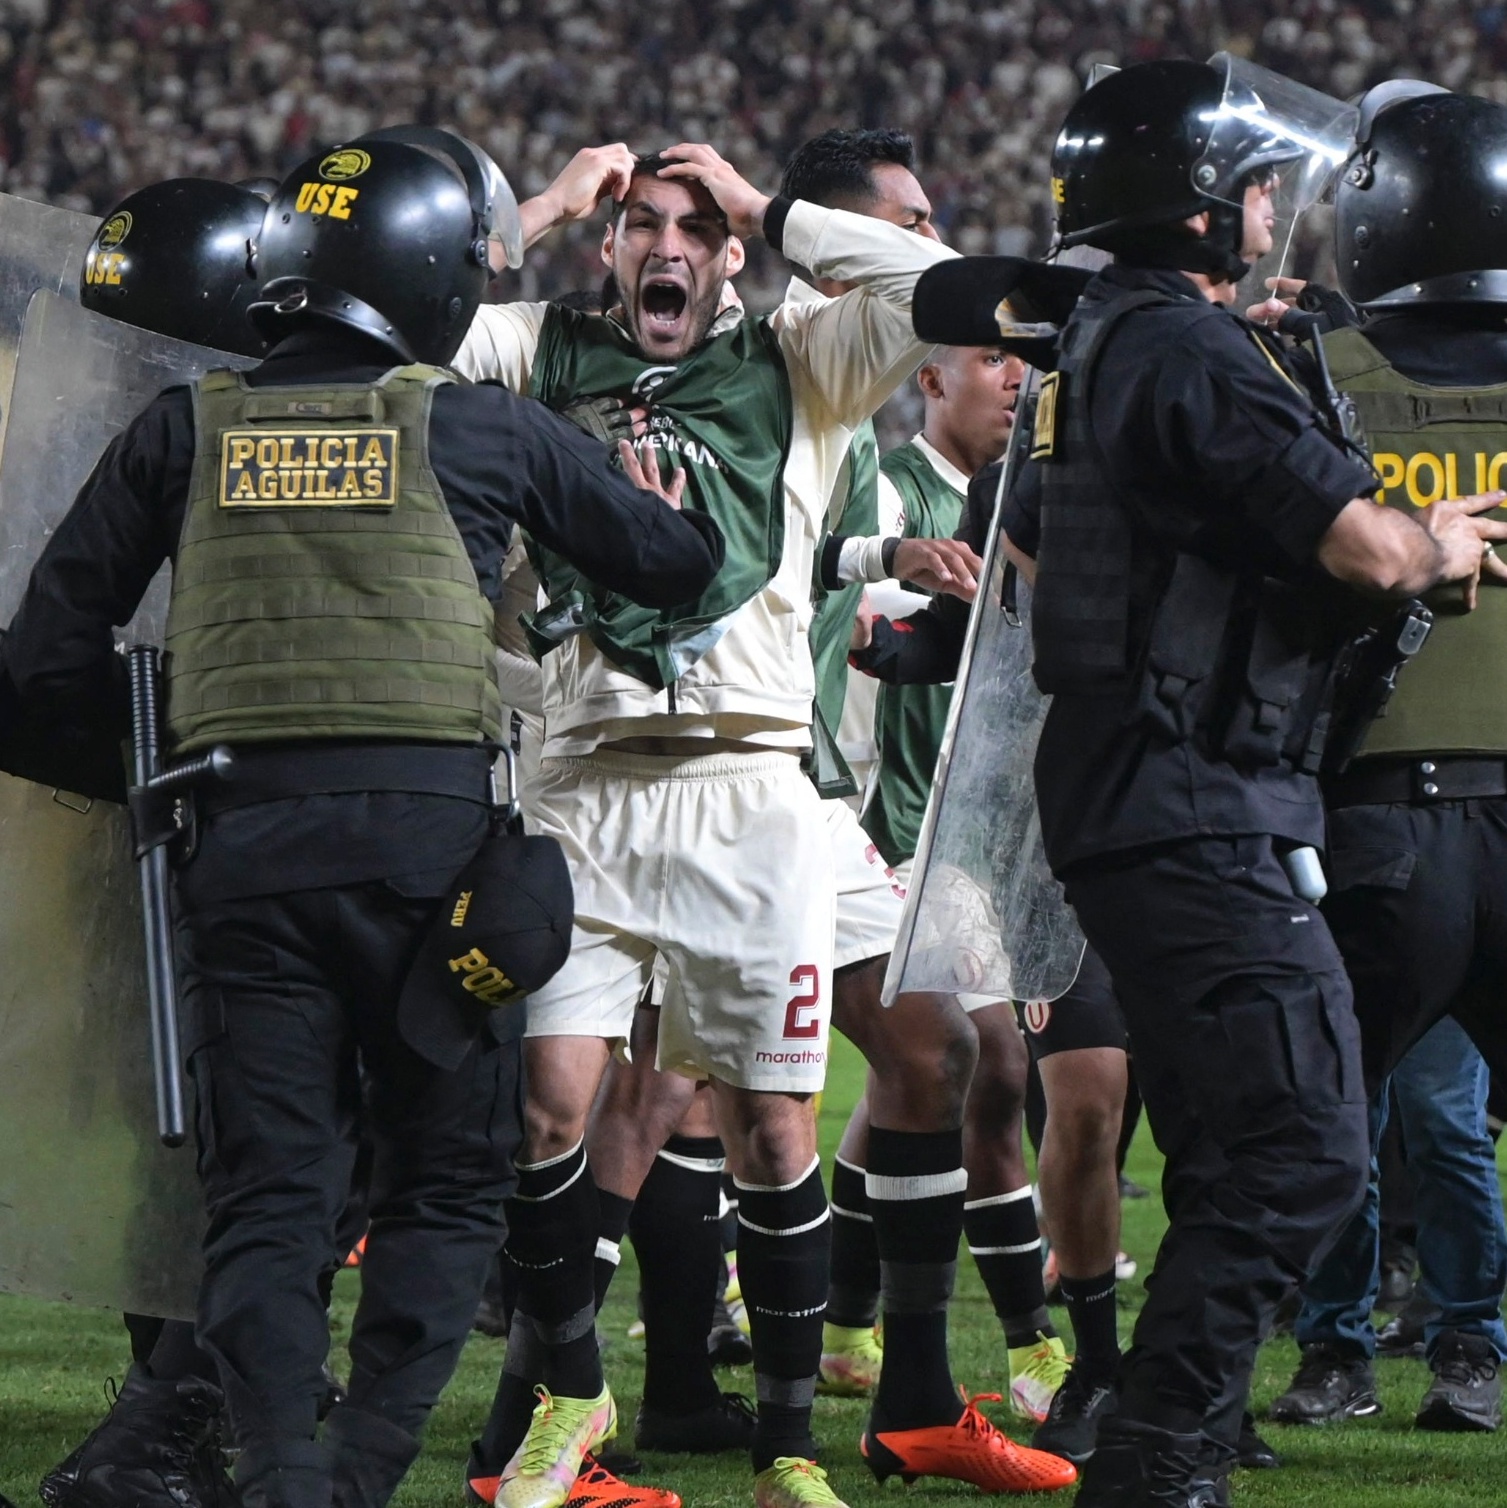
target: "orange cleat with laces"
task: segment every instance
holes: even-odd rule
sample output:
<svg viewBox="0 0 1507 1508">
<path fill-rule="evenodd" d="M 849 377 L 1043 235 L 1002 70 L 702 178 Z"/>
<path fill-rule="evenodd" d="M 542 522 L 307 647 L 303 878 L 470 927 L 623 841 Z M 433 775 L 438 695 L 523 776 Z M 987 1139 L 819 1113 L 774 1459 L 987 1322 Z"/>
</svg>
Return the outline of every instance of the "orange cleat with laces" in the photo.
<svg viewBox="0 0 1507 1508">
<path fill-rule="evenodd" d="M 618 1478 L 589 1454 L 583 1460 L 581 1471 L 570 1491 L 564 1508 L 682 1508 L 682 1500 L 679 1495 L 667 1489 L 633 1484 Z"/>
<path fill-rule="evenodd" d="M 966 1482 L 991 1493 L 1022 1493 L 1055 1491 L 1072 1485 L 1078 1477 L 1075 1466 L 1059 1457 L 1014 1443 L 979 1411 L 979 1401 L 1002 1401 L 1001 1394 L 982 1394 L 971 1398 L 960 1388 L 966 1408 L 956 1424 L 895 1431 L 864 1431 L 859 1449 L 879 1482 L 898 1474 L 906 1484 L 922 1476 L 937 1476 Z"/>
</svg>

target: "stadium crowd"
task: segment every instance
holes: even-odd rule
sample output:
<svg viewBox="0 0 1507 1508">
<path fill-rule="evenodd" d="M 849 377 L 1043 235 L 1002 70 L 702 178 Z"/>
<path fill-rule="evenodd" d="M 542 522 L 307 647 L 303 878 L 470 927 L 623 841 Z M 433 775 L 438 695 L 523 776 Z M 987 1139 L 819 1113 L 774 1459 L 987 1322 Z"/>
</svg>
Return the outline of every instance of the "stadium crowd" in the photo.
<svg viewBox="0 0 1507 1508">
<path fill-rule="evenodd" d="M 1019 253 L 1043 245 L 1050 221 L 1043 167 L 1056 126 L 1092 64 L 1231 51 L 1344 98 L 1388 76 L 1410 73 L 1489 98 L 1507 98 L 1507 5 L 1456 0 L 1135 0 L 1123 6 L 1076 0 L 968 4 L 966 0 L 673 0 L 648 8 L 581 0 L 130 0 L 103 7 L 80 0 L 2 0 L 0 12 L 0 190 L 99 214 L 130 190 L 170 176 L 279 176 L 314 149 L 387 123 L 418 119 L 459 129 L 505 163 L 521 198 L 540 192 L 576 147 L 599 141 L 711 140 L 756 183 L 773 184 L 798 142 L 830 126 L 887 125 L 913 135 L 940 231 L 958 251 Z M 538 249 L 510 296 L 544 296 L 596 279 L 596 228 L 582 226 Z M 753 308 L 777 303 L 785 273 L 760 247 L 740 288 Z"/>
</svg>

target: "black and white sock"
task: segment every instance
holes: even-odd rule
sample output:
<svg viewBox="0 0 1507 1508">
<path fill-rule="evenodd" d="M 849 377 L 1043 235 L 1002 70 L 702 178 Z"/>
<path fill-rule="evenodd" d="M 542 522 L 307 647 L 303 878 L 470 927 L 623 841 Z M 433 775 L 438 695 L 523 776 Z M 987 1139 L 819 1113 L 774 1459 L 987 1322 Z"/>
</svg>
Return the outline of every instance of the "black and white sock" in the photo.
<svg viewBox="0 0 1507 1508">
<path fill-rule="evenodd" d="M 519 1277 L 519 1310 L 529 1316 L 543 1351 L 543 1381 L 550 1391 L 569 1398 L 597 1397 L 604 1385 L 595 1332 L 596 1302 L 594 1264 L 600 1221 L 598 1192 L 586 1160 L 583 1142 L 568 1152 L 541 1163 L 518 1166 L 518 1191 L 507 1203 L 508 1239 L 505 1250 Z"/>
<path fill-rule="evenodd" d="M 880 1264 L 878 1245 L 865 1186 L 865 1170 L 838 1157 L 834 1161 L 830 1207 L 832 1218 L 832 1259 L 826 1322 L 848 1328 L 866 1328 L 874 1326 L 879 1308 Z"/>
<path fill-rule="evenodd" d="M 594 1260 L 594 1288 L 596 1307 L 599 1312 L 611 1283 L 616 1274 L 621 1258 L 621 1242 L 628 1228 L 635 1201 L 606 1190 L 598 1189 L 599 1225 Z"/>
<path fill-rule="evenodd" d="M 953 1423 L 962 1415 L 962 1405 L 952 1382 L 947 1349 L 947 1312 L 954 1287 L 967 1177 L 962 1165 L 962 1130 L 932 1133 L 907 1133 L 871 1127 L 865 1184 L 879 1248 L 886 1353 L 871 1417 L 870 1430 L 901 1430 Z"/>
<path fill-rule="evenodd" d="M 1117 1378 L 1120 1359 L 1117 1323 L 1116 1277 L 1113 1266 L 1107 1273 L 1088 1279 L 1061 1278 L 1061 1287 L 1072 1323 L 1075 1343 L 1075 1367 L 1085 1376 L 1096 1382 L 1113 1383 Z"/>
<path fill-rule="evenodd" d="M 721 1402 L 707 1347 L 713 1309 L 722 1279 L 722 1238 L 719 1215 L 724 1152 L 720 1139 L 673 1136 L 657 1155 L 634 1206 L 629 1231 L 639 1263 L 645 1327 L 645 1374 L 643 1400 L 646 1406 L 674 1415 L 690 1414 Z"/>
<path fill-rule="evenodd" d="M 963 1219 L 968 1245 L 1005 1333 L 1008 1348 L 1036 1345 L 1038 1337 L 1056 1335 L 1047 1307 L 1041 1265 L 1041 1237 L 1029 1184 L 1021 1189 L 965 1203 Z"/>
<path fill-rule="evenodd" d="M 829 1277 L 831 1220 L 817 1158 L 794 1183 L 773 1188 L 739 1182 L 739 1271 L 750 1320 L 759 1418 L 752 1448 L 754 1471 L 764 1471 L 781 1455 L 810 1459 L 816 1450 L 810 1427 Z"/>
</svg>

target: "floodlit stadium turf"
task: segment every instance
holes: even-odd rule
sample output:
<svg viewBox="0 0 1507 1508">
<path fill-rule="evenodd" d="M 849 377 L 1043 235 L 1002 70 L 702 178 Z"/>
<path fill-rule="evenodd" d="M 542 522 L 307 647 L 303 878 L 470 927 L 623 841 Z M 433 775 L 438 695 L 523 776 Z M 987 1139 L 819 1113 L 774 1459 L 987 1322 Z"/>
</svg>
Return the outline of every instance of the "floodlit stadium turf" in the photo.
<svg viewBox="0 0 1507 1508">
<path fill-rule="evenodd" d="M 1429 1380 L 1422 1362 L 1380 1361 L 1377 1367 L 1386 1409 L 1382 1417 L 1335 1428 L 1303 1431 L 1266 1426 L 1267 1437 L 1288 1463 L 1283 1471 L 1238 1474 L 1234 1503 L 1286 1508 L 1461 1508 L 1507 1501 L 1507 1432 L 1500 1436 L 1427 1436 L 1411 1430 L 1412 1413 Z M 123 1371 L 129 1354 L 119 1316 L 0 1296 L 0 1489 L 21 1508 L 34 1504 L 37 1479 L 79 1440 L 106 1408 L 104 1380 Z M 474 1335 L 455 1380 L 434 1417 L 424 1451 L 394 1508 L 461 1508 L 460 1479 L 469 1442 L 488 1407 L 504 1344 Z M 897 1502 L 897 1493 L 938 1505 L 978 1499 L 976 1491 L 936 1481 L 879 1489 L 861 1462 L 856 1447 L 865 1412 L 862 1401 L 819 1399 L 815 1425 L 834 1488 L 853 1508 Z M 1005 1391 L 1003 1339 L 965 1252 L 951 1330 L 955 1371 L 975 1392 Z M 679 1491 L 689 1508 L 749 1504 L 749 1470 L 743 1458 L 648 1457 L 649 1478 Z M 625 1244 L 623 1265 L 603 1319 L 608 1377 L 616 1392 L 627 1447 L 641 1383 L 642 1346 L 626 1338 L 636 1283 L 631 1247 Z M 830 1157 L 862 1078 L 857 1054 L 839 1040 L 822 1113 L 822 1152 Z M 1163 1221 L 1155 1199 L 1125 1204 L 1125 1245 L 1146 1273 Z M 1256 1375 L 1258 1407 L 1282 1390 L 1296 1363 L 1295 1347 L 1286 1339 L 1264 1349 Z M 345 1368 L 343 1350 L 358 1279 L 350 1272 L 339 1278 L 335 1319 L 336 1366 Z M 1155 1187 L 1158 1159 L 1143 1126 L 1128 1171 L 1142 1183 Z M 750 1370 L 721 1373 L 724 1388 L 753 1392 Z M 1015 1437 L 1025 1439 L 996 1404 L 988 1409 Z M 1127 1336 L 1133 1311 L 1122 1307 L 1122 1336 Z M 1139 1276 L 1125 1297 L 1140 1299 Z"/>
</svg>

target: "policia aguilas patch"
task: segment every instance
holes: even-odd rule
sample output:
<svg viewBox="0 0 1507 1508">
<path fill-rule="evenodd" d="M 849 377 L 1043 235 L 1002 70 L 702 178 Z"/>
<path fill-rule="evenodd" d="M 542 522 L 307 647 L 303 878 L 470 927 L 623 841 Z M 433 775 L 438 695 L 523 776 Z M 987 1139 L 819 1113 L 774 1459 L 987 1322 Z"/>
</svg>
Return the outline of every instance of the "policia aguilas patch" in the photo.
<svg viewBox="0 0 1507 1508">
<path fill-rule="evenodd" d="M 349 429 L 229 429 L 221 435 L 220 508 L 301 506 L 394 507 L 398 492 L 399 429 L 365 427 Z"/>
</svg>

